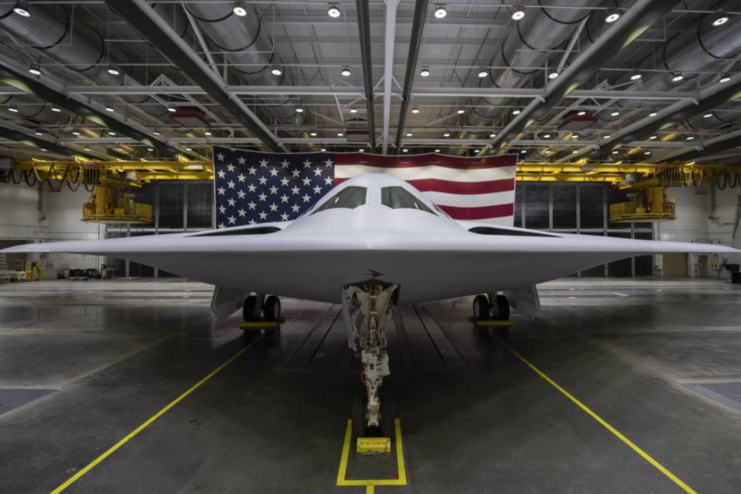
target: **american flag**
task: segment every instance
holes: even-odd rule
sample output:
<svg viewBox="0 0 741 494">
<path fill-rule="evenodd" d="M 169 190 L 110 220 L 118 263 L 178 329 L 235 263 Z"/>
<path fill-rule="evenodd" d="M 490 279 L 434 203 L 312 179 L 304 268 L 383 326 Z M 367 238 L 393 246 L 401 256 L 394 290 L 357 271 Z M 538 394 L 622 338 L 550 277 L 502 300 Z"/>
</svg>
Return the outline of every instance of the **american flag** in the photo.
<svg viewBox="0 0 741 494">
<path fill-rule="evenodd" d="M 293 220 L 310 208 L 333 187 L 348 179 L 367 173 L 383 173 L 405 180 L 422 192 L 434 203 L 454 219 L 481 221 L 512 226 L 514 217 L 514 197 L 517 156 L 511 155 L 477 158 L 458 157 L 433 154 L 402 156 L 390 156 L 361 153 L 295 153 L 283 154 L 265 153 L 214 146 L 214 177 L 216 194 L 217 220 L 219 228 L 242 225 Z"/>
</svg>

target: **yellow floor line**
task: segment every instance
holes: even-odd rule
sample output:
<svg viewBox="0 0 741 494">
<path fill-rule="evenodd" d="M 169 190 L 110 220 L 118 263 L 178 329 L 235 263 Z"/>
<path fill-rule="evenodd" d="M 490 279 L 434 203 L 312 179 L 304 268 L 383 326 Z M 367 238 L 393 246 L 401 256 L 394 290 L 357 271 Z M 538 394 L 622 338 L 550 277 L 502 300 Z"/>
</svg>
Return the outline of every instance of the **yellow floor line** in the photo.
<svg viewBox="0 0 741 494">
<path fill-rule="evenodd" d="M 398 486 L 407 485 L 407 480 L 403 453 L 402 438 L 402 433 L 399 419 L 395 419 L 394 423 L 395 427 L 395 435 L 398 475 L 398 479 L 366 479 L 350 480 L 346 479 L 347 469 L 352 440 L 352 420 L 348 420 L 339 469 L 337 477 L 337 486 L 366 486 L 366 493 L 370 492 L 373 493 L 375 486 Z"/>
<path fill-rule="evenodd" d="M 492 335 L 497 341 L 516 357 L 580 408 L 641 456 L 645 460 L 652 465 L 687 493 L 692 494 L 698 494 L 693 489 L 626 437 L 589 408 L 573 396 L 527 360 L 515 350 L 498 338 Z"/>
<path fill-rule="evenodd" d="M 70 478 L 65 482 L 51 492 L 51 494 L 58 494 L 65 490 L 100 463 L 149 426 L 189 395 L 208 381 L 267 335 L 267 332 L 261 335 L 248 345 L 241 349 L 233 356 L 219 366 L 205 377 L 134 430 Z"/>
</svg>

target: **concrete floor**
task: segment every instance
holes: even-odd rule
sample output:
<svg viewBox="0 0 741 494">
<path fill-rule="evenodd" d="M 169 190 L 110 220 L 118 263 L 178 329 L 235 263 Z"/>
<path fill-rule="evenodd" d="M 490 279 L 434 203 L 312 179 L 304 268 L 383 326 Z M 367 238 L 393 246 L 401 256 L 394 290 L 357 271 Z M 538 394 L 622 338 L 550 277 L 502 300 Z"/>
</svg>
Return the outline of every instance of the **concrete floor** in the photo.
<svg viewBox="0 0 741 494">
<path fill-rule="evenodd" d="M 509 346 L 690 488 L 702 493 L 739 493 L 741 487 L 741 286 L 709 281 L 565 280 L 541 286 L 542 313 L 534 323 L 515 315 L 512 334 L 498 339 L 491 330 L 476 330 L 469 324 L 470 299 L 397 308 L 390 330 L 392 373 L 385 387 L 394 394 L 402 431 L 407 486 L 378 487 L 377 492 L 616 493 L 682 493 L 682 487 L 619 439 L 505 347 Z M 163 492 L 364 492 L 364 487 L 337 487 L 337 478 L 352 394 L 360 390 L 356 359 L 347 350 L 337 306 L 283 299 L 286 322 L 279 334 L 243 339 L 236 316 L 219 325 L 210 321 L 210 287 L 186 282 L 47 282 L 0 286 L 0 493 L 50 493 L 250 343 L 252 347 L 69 486 L 65 492 L 96 493 Z M 395 455 L 360 457 L 350 454 L 347 479 L 394 478 L 399 472 Z"/>
</svg>

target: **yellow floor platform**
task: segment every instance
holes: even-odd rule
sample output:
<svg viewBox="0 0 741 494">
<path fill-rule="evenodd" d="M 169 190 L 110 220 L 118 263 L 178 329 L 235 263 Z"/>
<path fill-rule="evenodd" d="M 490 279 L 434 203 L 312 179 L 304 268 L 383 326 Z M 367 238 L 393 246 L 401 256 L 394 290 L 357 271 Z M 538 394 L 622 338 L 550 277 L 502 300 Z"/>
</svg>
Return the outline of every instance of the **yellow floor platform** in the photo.
<svg viewBox="0 0 741 494">
<path fill-rule="evenodd" d="M 364 437 L 362 438 L 357 438 L 356 452 L 362 454 L 372 454 L 391 453 L 391 438 L 381 437 Z"/>
<path fill-rule="evenodd" d="M 476 320 L 473 316 L 468 319 L 473 322 L 475 326 L 480 327 L 495 327 L 510 328 L 514 326 L 514 323 L 510 320 Z"/>
<path fill-rule="evenodd" d="M 257 330 L 266 329 L 278 329 L 281 323 L 285 322 L 285 318 L 281 317 L 276 321 L 263 321 L 265 320 L 250 322 L 242 322 L 239 324 L 239 328 L 245 331 Z"/>
</svg>

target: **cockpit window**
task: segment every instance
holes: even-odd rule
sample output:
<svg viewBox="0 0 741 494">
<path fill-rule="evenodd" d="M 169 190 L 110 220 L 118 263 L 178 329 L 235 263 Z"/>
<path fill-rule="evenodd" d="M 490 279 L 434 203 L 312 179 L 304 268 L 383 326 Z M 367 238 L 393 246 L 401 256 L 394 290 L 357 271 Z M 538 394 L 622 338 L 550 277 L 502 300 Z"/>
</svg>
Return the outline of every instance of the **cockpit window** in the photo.
<svg viewBox="0 0 741 494">
<path fill-rule="evenodd" d="M 348 186 L 317 208 L 312 214 L 313 214 L 330 209 L 340 208 L 353 209 L 363 205 L 366 203 L 366 195 L 367 189 L 363 187 L 353 186 Z"/>
<path fill-rule="evenodd" d="M 382 204 L 393 209 L 415 209 L 433 214 L 436 214 L 420 200 L 411 193 L 402 187 L 394 186 L 392 187 L 385 187 L 381 189 L 381 200 Z"/>
</svg>

